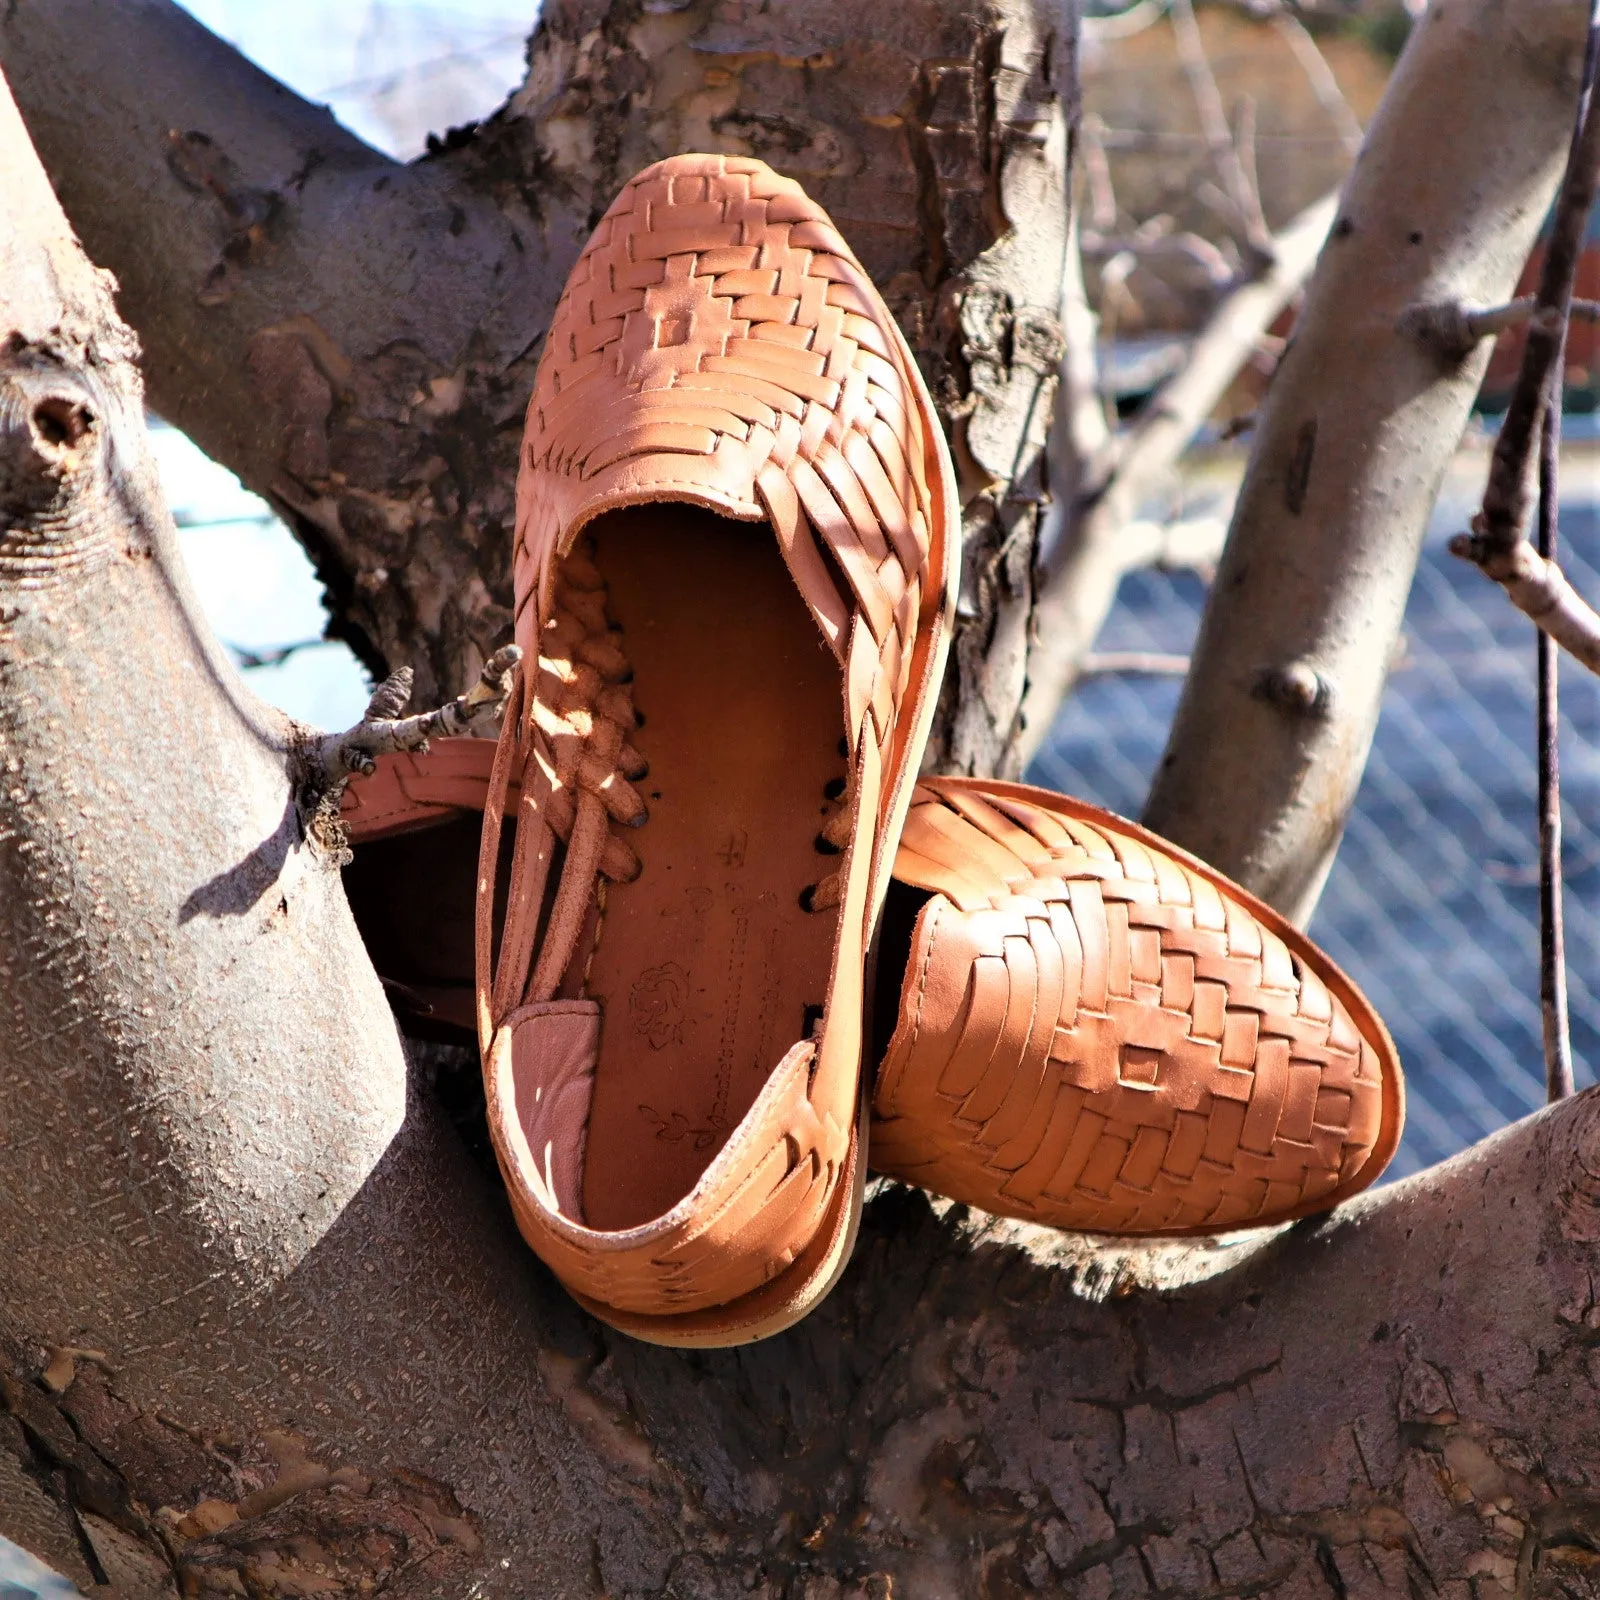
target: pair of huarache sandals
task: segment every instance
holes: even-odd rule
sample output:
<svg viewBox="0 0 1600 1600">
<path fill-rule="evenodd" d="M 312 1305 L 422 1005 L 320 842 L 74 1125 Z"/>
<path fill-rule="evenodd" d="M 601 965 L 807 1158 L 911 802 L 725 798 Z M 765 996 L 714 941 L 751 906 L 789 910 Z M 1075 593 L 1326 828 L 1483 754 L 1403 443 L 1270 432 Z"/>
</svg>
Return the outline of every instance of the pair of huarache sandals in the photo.
<svg viewBox="0 0 1600 1600">
<path fill-rule="evenodd" d="M 625 186 L 578 261 L 553 318 L 529 408 L 517 489 L 514 631 L 525 661 L 497 746 L 466 738 L 389 760 L 347 792 L 351 903 L 399 1003 L 478 1030 L 490 1132 L 521 1232 L 582 1305 L 629 1334 L 668 1345 L 737 1345 L 792 1325 L 824 1297 L 849 1260 L 871 1167 L 998 1213 L 1077 1230 L 1174 1235 L 1274 1223 L 1326 1209 L 1373 1181 L 1396 1149 L 1404 1110 L 1400 1070 L 1386 1030 L 1355 987 L 1293 927 L 1202 863 L 1100 809 L 1019 784 L 917 777 L 945 664 L 959 567 L 960 513 L 942 430 L 907 344 L 846 242 L 798 185 L 750 158 L 688 155 L 654 165 Z M 379 914 L 372 884 L 397 880 L 384 851 L 416 854 L 408 915 Z M 450 851 L 474 892 L 469 985 L 461 904 L 448 906 Z"/>
</svg>

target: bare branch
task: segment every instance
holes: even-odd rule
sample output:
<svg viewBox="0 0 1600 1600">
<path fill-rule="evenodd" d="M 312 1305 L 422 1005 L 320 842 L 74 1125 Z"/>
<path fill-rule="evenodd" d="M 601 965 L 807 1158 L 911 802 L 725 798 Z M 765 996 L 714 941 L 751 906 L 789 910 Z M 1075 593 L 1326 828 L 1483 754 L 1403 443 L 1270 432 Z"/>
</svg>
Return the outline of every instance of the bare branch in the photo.
<svg viewBox="0 0 1600 1600">
<path fill-rule="evenodd" d="M 1255 98 L 1248 94 L 1240 96 L 1237 103 L 1233 134 L 1233 141 L 1244 186 L 1250 198 L 1253 217 L 1259 221 L 1261 232 L 1266 234 L 1266 226 L 1261 207 L 1259 175 L 1257 165 L 1257 108 Z"/>
<path fill-rule="evenodd" d="M 239 55 L 169 0 L 62 0 L 48 7 L 10 7 L 0 19 L 0 56 L 41 159 L 90 254 L 116 271 L 125 309 L 151 353 L 151 404 L 257 490 L 300 506 L 307 496 L 285 475 L 280 415 L 258 351 L 253 367 L 246 350 L 259 333 L 309 310 L 321 337 L 306 330 L 327 386 L 351 388 L 350 360 L 388 340 L 411 340 L 427 352 L 436 373 L 455 370 L 481 317 L 498 333 L 507 271 L 530 277 L 499 208 L 436 162 L 403 166 L 377 152 Z M 328 272 L 329 251 L 361 258 L 360 272 Z M 453 205 L 461 209 L 453 230 L 444 226 Z"/>
<path fill-rule="evenodd" d="M 1098 676 L 1119 675 L 1184 676 L 1188 670 L 1191 659 L 1186 655 L 1151 652 L 1128 651 L 1118 652 L 1090 653 L 1084 657 L 1079 674 L 1086 678 Z"/>
<path fill-rule="evenodd" d="M 1530 469 L 1535 437 L 1546 407 L 1551 370 L 1559 365 L 1578 262 L 1600 179 L 1600 113 L 1592 96 L 1595 62 L 1596 23 L 1591 15 L 1589 43 L 1575 129 L 1548 239 L 1536 297 L 1536 309 L 1529 319 L 1521 369 L 1495 444 L 1482 506 L 1474 525 L 1470 558 L 1480 563 L 1508 556 L 1516 544 L 1525 540 L 1532 486 Z"/>
<path fill-rule="evenodd" d="M 444 698 L 466 659 L 486 656 L 510 619 L 505 573 L 479 553 L 481 527 L 510 521 L 516 437 L 503 423 L 518 411 L 545 317 L 579 236 L 586 196 L 546 195 L 534 225 L 518 189 L 470 182 L 455 154 L 401 165 L 372 149 L 222 43 L 170 0 L 54 0 L 49 6 L 0 6 L 0 55 L 42 160 L 90 254 L 117 274 L 121 307 L 145 345 L 152 406 L 273 504 L 309 551 L 332 598 L 334 636 L 345 639 L 375 674 L 409 662 L 427 699 Z"/>
<path fill-rule="evenodd" d="M 1556 507 L 1544 491 L 1554 488 L 1553 436 L 1558 433 L 1563 354 L 1578 264 L 1600 180 L 1600 102 L 1592 97 L 1600 32 L 1599 5 L 1592 13 L 1577 116 L 1536 293 L 1528 313 L 1522 364 L 1495 446 L 1481 509 L 1473 520 L 1471 533 L 1453 538 L 1449 549 L 1501 584 L 1514 604 L 1593 671 L 1600 670 L 1600 616 L 1573 589 L 1546 551 L 1554 549 Z M 1532 453 L 1535 430 L 1542 427 L 1538 468 L 1541 548 L 1536 552 L 1526 537 L 1534 469 Z M 1541 669 L 1541 697 L 1553 699 L 1554 684 Z M 1552 1064 L 1552 1084 L 1560 1077 L 1559 1064 Z"/>
<path fill-rule="evenodd" d="M 1104 234 L 1117 227 L 1118 210 L 1113 181 L 1102 138 L 1103 122 L 1096 113 L 1083 116 L 1079 131 L 1079 149 L 1089 202 L 1090 220 L 1095 231 Z M 1073 225 L 1077 228 L 1077 207 L 1074 207 Z"/>
<path fill-rule="evenodd" d="M 1538 761 L 1538 843 L 1540 875 L 1540 987 L 1542 1032 L 1548 1102 L 1572 1095 L 1574 1083 L 1565 964 L 1559 766 L 1558 652 L 1550 635 L 1541 629 L 1536 632 L 1538 691 L 1536 726 Z M 1552 371 L 1540 447 L 1538 519 L 1538 547 L 1540 556 L 1553 563 L 1557 554 L 1559 498 L 1558 475 L 1562 401 L 1562 373 L 1559 359 Z"/>
<path fill-rule="evenodd" d="M 1240 241 L 1264 262 L 1271 261 L 1272 240 L 1261 211 L 1259 196 L 1249 181 L 1234 141 L 1190 0 L 1169 0 L 1168 7 L 1177 48 L 1199 113 L 1202 131 L 1215 163 Z"/>
<path fill-rule="evenodd" d="M 1329 195 L 1302 213 L 1272 243 L 1273 264 L 1259 281 L 1238 287 L 1221 303 L 1192 350 L 1186 367 L 1156 394 L 1124 437 L 1108 440 L 1083 501 L 1069 497 L 1074 478 L 1057 472 L 1053 453 L 1050 478 L 1055 495 L 1044 535 L 1045 573 L 1037 596 L 1022 727 L 1016 742 L 1015 761 L 1023 767 L 1047 735 L 1056 710 L 1075 677 L 1077 665 L 1097 636 L 1124 573 L 1148 562 L 1163 546 L 1163 536 L 1141 537 L 1133 524 L 1141 504 L 1169 473 L 1270 326 L 1308 277 L 1335 213 L 1336 197 Z M 1208 551 L 1221 526 L 1205 524 L 1202 537 Z"/>
<path fill-rule="evenodd" d="M 431 739 L 467 735 L 499 724 L 523 653 L 514 643 L 498 650 L 484 666 L 478 682 L 468 691 L 438 708 L 406 717 L 399 716 L 411 696 L 413 676 L 409 668 L 401 667 L 376 689 L 360 723 L 343 733 L 326 735 L 311 746 L 311 760 L 330 790 L 354 775 L 372 775 L 377 757 L 404 751 L 425 749 Z"/>
<path fill-rule="evenodd" d="M 1353 156 L 1359 153 L 1363 138 L 1362 127 L 1316 41 L 1291 10 L 1280 8 L 1271 13 L 1271 24 L 1292 50 L 1320 103 L 1335 125 L 1347 151 Z"/>
<path fill-rule="evenodd" d="M 1239 287 L 1221 303 L 1196 342 L 1184 370 L 1155 396 L 1126 435 L 1109 442 L 1107 496 L 1130 508 L 1170 471 L 1268 329 L 1309 275 L 1335 216 L 1337 196 L 1330 193 L 1303 212 L 1271 243 L 1273 266 L 1256 281 Z"/>
<path fill-rule="evenodd" d="M 1537 313 L 1537 296 L 1527 295 L 1493 307 L 1477 308 L 1454 302 L 1429 303 L 1405 308 L 1397 320 L 1397 331 L 1431 342 L 1443 353 L 1458 357 L 1467 354 L 1484 338 L 1496 337 L 1506 330 L 1529 322 Z M 1569 308 L 1571 318 L 1588 322 L 1600 321 L 1600 301 L 1573 299 Z"/>
<path fill-rule="evenodd" d="M 1100 325 L 1086 294 L 1076 206 L 1070 220 L 1061 291 L 1063 349 L 1047 451 L 1048 477 L 1053 497 L 1071 503 L 1086 491 L 1095 462 L 1099 459 L 1112 433 L 1103 400 L 1097 355 Z M 1040 543 L 1047 552 L 1052 530 L 1048 512 Z"/>
<path fill-rule="evenodd" d="M 1557 564 L 1542 557 L 1530 542 L 1524 541 L 1505 555 L 1479 556 L 1476 536 L 1465 533 L 1456 535 L 1449 543 L 1451 553 L 1473 562 L 1504 589 L 1514 605 L 1592 672 L 1600 673 L 1600 615 L 1572 587 Z"/>
<path fill-rule="evenodd" d="M 1492 305 L 1510 298 L 1560 176 L 1572 119 L 1573 75 L 1584 44 L 1573 8 L 1510 11 L 1493 0 L 1454 0 L 1413 31 L 1341 196 L 1338 216 L 1268 394 L 1179 707 L 1145 812 L 1145 823 L 1240 880 L 1297 922 L 1310 916 L 1359 784 L 1417 559 L 1442 477 L 1456 450 L 1490 353 L 1484 344 L 1459 361 L 1394 330 L 1402 310 L 1426 298 Z M 1263 692 L 1265 685 L 1304 668 L 1324 686 L 1304 708 Z"/>
<path fill-rule="evenodd" d="M 1099 133 L 1100 142 L 1107 151 L 1168 151 L 1176 153 L 1188 153 L 1209 142 L 1203 134 L 1162 129 L 1117 126 L 1102 124 Z M 1259 145 L 1297 151 L 1344 143 L 1338 134 L 1257 134 Z M 1219 203 L 1225 206 L 1230 203 L 1220 190 L 1215 190 Z"/>
</svg>

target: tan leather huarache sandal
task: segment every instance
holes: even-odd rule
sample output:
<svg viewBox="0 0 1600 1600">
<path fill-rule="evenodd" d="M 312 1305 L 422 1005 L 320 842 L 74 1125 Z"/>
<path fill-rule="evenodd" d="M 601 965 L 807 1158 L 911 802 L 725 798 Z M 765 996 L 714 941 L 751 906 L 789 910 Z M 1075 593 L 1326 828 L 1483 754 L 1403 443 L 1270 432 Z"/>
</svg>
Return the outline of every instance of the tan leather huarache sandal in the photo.
<svg viewBox="0 0 1600 1600">
<path fill-rule="evenodd" d="M 1302 935 L 1223 876 L 1133 824 L 1053 793 L 980 780 L 942 779 L 921 784 L 898 852 L 878 968 L 879 1074 L 870 1158 L 873 1168 L 1007 1215 L 1078 1229 L 1127 1233 L 1220 1231 L 1324 1210 L 1373 1182 L 1393 1155 L 1403 1124 L 1403 1081 L 1390 1038 L 1360 992 Z M 345 877 L 358 922 L 397 1007 L 459 1026 L 471 984 L 471 882 L 457 862 L 486 799 L 492 745 L 446 739 L 424 755 L 379 758 L 377 775 L 352 786 L 345 813 L 357 860 Z"/>
<path fill-rule="evenodd" d="M 478 893 L 479 1021 L 490 1129 L 521 1231 L 574 1295 L 598 1316 L 644 1339 L 679 1345 L 734 1345 L 788 1327 L 823 1297 L 844 1267 L 858 1223 L 865 1164 L 861 1068 L 864 962 L 933 714 L 952 618 L 959 534 L 952 473 L 933 406 L 897 327 L 843 239 L 798 186 L 753 159 L 688 154 L 651 166 L 625 186 L 582 253 L 554 315 L 529 408 L 517 491 L 515 636 L 527 654 L 501 739 L 485 814 Z M 504 790 L 521 779 L 508 907 L 502 922 L 491 911 Z"/>
<path fill-rule="evenodd" d="M 1381 1021 L 1351 981 L 1296 928 L 1221 874 L 1136 825 L 1089 805 L 1021 784 L 945 778 L 919 784 L 900 845 L 880 971 L 902 970 L 897 1023 L 876 1083 L 870 1152 L 873 1169 L 999 1214 L 1070 1229 L 1125 1234 L 1190 1234 L 1279 1223 L 1328 1209 L 1374 1182 L 1396 1151 L 1404 1118 L 1404 1087 L 1395 1048 Z"/>
</svg>

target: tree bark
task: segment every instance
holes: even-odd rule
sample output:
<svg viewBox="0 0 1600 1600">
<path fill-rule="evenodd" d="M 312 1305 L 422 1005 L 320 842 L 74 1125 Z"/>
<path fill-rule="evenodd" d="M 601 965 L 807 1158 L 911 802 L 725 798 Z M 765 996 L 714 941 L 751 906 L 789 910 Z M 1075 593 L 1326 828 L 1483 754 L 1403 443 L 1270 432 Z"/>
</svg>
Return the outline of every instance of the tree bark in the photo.
<svg viewBox="0 0 1600 1600">
<path fill-rule="evenodd" d="M 1196 342 L 1185 367 L 1154 396 L 1125 438 L 1101 446 L 1100 481 L 1085 483 L 1073 460 L 1084 452 L 1063 452 L 1073 422 L 1059 410 L 1048 453 L 1052 468 L 1068 453 L 1063 472 L 1052 471 L 1052 502 L 1043 531 L 1043 579 L 1034 608 L 1023 713 L 1004 765 L 1020 774 L 1048 736 L 1057 709 L 1070 690 L 1111 609 L 1123 576 L 1150 562 L 1138 539 L 1130 536 L 1143 502 L 1163 487 L 1251 353 L 1304 282 L 1333 222 L 1337 195 L 1316 202 L 1273 239 L 1274 259 L 1258 279 L 1241 284 L 1223 301 Z"/>
<path fill-rule="evenodd" d="M 853 1265 L 829 1301 L 794 1331 L 743 1350 L 687 1354 L 636 1344 L 582 1316 L 518 1240 L 500 1188 L 459 1141 L 430 1085 L 440 1052 L 403 1049 L 339 893 L 303 730 L 250 700 L 194 612 L 144 449 L 133 341 L 69 235 L 5 100 L 0 120 L 0 980 L 10 1012 L 0 1062 L 0 1528 L 87 1582 L 106 1577 L 121 1595 L 716 1596 L 1320 1595 L 1594 1593 L 1599 1363 L 1600 1097 L 1579 1095 L 1433 1172 L 1267 1238 L 1116 1247 L 989 1221 L 888 1184 L 871 1200 Z M 770 106 L 792 65 L 731 39 L 740 92 Z M 552 149 L 592 125 L 569 103 L 567 127 L 546 107 Z M 692 14 L 649 11 L 639 27 L 701 27 Z M 2 24 L 8 47 L 40 9 L 22 5 Z M 582 93 L 617 96 L 597 66 Z"/>
<path fill-rule="evenodd" d="M 1488 362 L 1489 341 L 1463 356 L 1423 336 L 1408 311 L 1435 303 L 1496 304 L 1509 299 L 1556 188 L 1570 135 L 1581 55 L 1582 9 L 1553 0 L 1507 6 L 1496 0 L 1442 0 L 1414 28 L 1342 197 L 1338 217 L 1266 401 L 1178 711 L 1144 814 L 1145 823 L 1229 874 L 1302 924 L 1315 906 L 1359 784 L 1427 522 Z"/>
<path fill-rule="evenodd" d="M 151 403 L 286 513 L 327 585 L 333 627 L 376 672 L 413 665 L 418 700 L 432 704 L 470 681 L 509 629 L 511 498 L 521 421 L 544 329 L 572 260 L 618 187 L 642 165 L 685 148 L 730 149 L 772 160 L 826 205 L 894 309 L 956 434 L 966 508 L 966 607 L 935 751 L 945 768 L 992 770 L 1020 710 L 1047 425 L 1061 350 L 1060 295 L 1066 248 L 1067 127 L 1077 108 L 1073 0 L 914 0 L 882 8 L 829 0 L 749 10 L 722 0 L 675 0 L 641 9 L 633 0 L 557 0 L 543 8 L 525 85 L 501 112 L 408 168 L 387 161 L 229 51 L 168 0 L 59 0 L 9 9 L 0 21 L 0 54 L 45 165 L 92 256 L 119 275 L 126 313 L 146 343 Z"/>
</svg>

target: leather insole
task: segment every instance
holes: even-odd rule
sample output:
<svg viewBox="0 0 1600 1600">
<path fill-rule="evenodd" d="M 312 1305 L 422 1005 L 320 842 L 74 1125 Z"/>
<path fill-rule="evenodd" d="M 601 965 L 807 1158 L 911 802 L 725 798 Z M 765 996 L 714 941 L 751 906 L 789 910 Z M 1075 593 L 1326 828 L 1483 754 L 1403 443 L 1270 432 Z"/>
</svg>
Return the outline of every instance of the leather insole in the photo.
<svg viewBox="0 0 1600 1600">
<path fill-rule="evenodd" d="M 583 988 L 603 1008 L 601 1038 L 586 1153 L 583 1201 L 587 1226 L 614 1231 L 651 1221 L 685 1196 L 745 1114 L 783 1054 L 808 1033 L 826 998 L 838 914 L 804 910 L 801 895 L 843 860 L 818 850 L 819 829 L 844 773 L 842 676 L 789 575 L 770 529 L 670 502 L 611 513 L 591 526 L 595 562 L 608 585 L 608 610 L 634 674 L 634 704 L 643 721 L 632 740 L 650 764 L 637 786 L 650 810 L 647 822 L 626 837 L 644 864 L 636 882 L 606 886 L 606 909 Z"/>
</svg>

